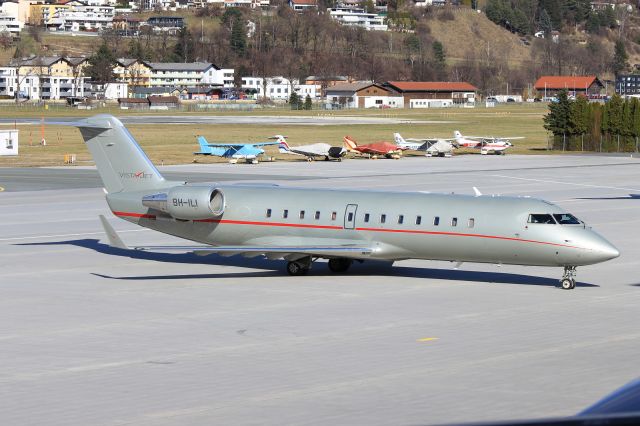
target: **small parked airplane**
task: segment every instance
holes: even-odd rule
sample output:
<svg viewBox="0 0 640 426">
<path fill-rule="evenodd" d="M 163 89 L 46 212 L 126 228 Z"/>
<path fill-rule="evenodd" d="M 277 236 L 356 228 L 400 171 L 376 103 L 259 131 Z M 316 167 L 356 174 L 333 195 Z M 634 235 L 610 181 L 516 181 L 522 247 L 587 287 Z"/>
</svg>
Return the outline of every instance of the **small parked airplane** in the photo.
<svg viewBox="0 0 640 426">
<path fill-rule="evenodd" d="M 108 205 L 114 215 L 137 225 L 199 243 L 188 246 L 140 246 L 133 249 L 190 252 L 203 256 L 215 253 L 223 255 L 265 256 L 269 259 L 285 258 L 289 275 L 305 275 L 318 258 L 328 259 L 329 269 L 335 273 L 346 273 L 353 261 L 421 259 L 504 264 L 564 267 L 564 272 L 560 284 L 563 289 L 574 289 L 576 267 L 604 262 L 619 256 L 619 251 L 605 239 L 572 215 L 552 203 L 534 198 L 506 196 L 484 196 L 476 189 L 476 195 L 438 194 L 433 193 L 268 186 L 261 184 L 193 184 L 166 180 L 145 154 L 121 121 L 111 115 L 99 115 L 75 122 L 55 123 L 79 127 L 103 183 Z M 110 244 L 122 250 L 129 249 L 104 217 L 99 216 Z"/>
<path fill-rule="evenodd" d="M 230 159 L 229 162 L 235 164 L 240 159 L 244 159 L 247 163 L 256 164 L 258 163 L 258 157 L 264 154 L 264 149 L 259 147 L 278 144 L 278 142 L 243 143 L 209 143 L 204 136 L 198 136 L 197 139 L 200 146 L 200 151 L 193 153 L 197 155 L 212 155 Z"/>
<path fill-rule="evenodd" d="M 400 159 L 402 148 L 392 143 L 384 141 L 361 145 L 358 145 L 354 139 L 349 136 L 345 136 L 343 139 L 345 148 L 349 151 L 364 154 L 368 154 L 371 159 L 375 159 L 381 156 L 392 159 Z"/>
<path fill-rule="evenodd" d="M 278 141 L 279 152 L 288 154 L 305 156 L 308 161 L 312 161 L 319 157 L 324 157 L 325 161 L 333 160 L 342 161 L 342 157 L 345 157 L 347 151 L 342 147 L 335 147 L 325 143 L 318 143 L 306 145 L 301 145 L 292 147 L 288 145 L 285 137 L 281 135 L 277 135 L 272 137 Z"/>
<path fill-rule="evenodd" d="M 524 137 L 485 137 L 463 136 L 460 131 L 455 130 L 454 133 L 453 143 L 459 147 L 474 148 L 480 149 L 482 154 L 484 155 L 492 152 L 497 155 L 504 155 L 506 149 L 513 146 L 510 141 L 517 139 L 524 139 Z"/>
<path fill-rule="evenodd" d="M 405 139 L 398 133 L 394 133 L 394 138 L 396 145 L 403 149 L 419 151 L 424 151 L 426 156 L 450 157 L 452 155 L 454 147 L 450 141 L 445 139 L 432 138 L 418 139 L 413 138 Z"/>
</svg>

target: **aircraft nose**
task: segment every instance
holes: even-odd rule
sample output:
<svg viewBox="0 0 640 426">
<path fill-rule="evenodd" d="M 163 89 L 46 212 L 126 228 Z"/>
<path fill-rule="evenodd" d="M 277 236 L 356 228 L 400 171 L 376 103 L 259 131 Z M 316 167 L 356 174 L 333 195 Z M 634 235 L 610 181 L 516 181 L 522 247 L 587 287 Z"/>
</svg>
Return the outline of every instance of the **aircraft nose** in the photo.
<svg viewBox="0 0 640 426">
<path fill-rule="evenodd" d="M 619 257 L 620 253 L 618 249 L 609 242 L 604 241 L 599 243 L 594 251 L 597 253 L 598 259 L 601 262 L 607 261 L 615 258 Z"/>
</svg>

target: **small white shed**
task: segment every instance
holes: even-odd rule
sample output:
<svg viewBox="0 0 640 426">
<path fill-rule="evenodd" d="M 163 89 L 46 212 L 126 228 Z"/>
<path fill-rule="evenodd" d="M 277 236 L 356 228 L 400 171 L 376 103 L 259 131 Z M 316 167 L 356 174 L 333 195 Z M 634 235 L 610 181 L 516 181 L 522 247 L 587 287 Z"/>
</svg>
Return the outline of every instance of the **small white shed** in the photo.
<svg viewBox="0 0 640 426">
<path fill-rule="evenodd" d="M 0 129 L 0 156 L 11 156 L 18 155 L 18 130 L 12 129 Z"/>
</svg>

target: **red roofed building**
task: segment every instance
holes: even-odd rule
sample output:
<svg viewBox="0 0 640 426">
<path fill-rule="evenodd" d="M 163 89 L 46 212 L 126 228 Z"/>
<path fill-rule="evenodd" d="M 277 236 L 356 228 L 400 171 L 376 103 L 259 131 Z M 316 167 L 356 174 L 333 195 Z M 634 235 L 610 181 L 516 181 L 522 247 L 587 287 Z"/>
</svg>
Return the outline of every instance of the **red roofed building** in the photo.
<svg viewBox="0 0 640 426">
<path fill-rule="evenodd" d="M 579 94 L 590 96 L 599 95 L 604 87 L 600 80 L 595 76 L 542 76 L 535 83 L 534 88 L 538 93 L 539 96 L 547 98 L 556 96 L 561 90 L 567 90 L 569 94 L 575 96 Z"/>
<path fill-rule="evenodd" d="M 383 84 L 383 85 L 404 98 L 404 106 L 410 108 L 418 108 L 441 107 L 457 106 L 474 107 L 476 95 L 478 89 L 474 86 L 465 82 L 424 82 L 402 81 L 390 81 Z"/>
</svg>

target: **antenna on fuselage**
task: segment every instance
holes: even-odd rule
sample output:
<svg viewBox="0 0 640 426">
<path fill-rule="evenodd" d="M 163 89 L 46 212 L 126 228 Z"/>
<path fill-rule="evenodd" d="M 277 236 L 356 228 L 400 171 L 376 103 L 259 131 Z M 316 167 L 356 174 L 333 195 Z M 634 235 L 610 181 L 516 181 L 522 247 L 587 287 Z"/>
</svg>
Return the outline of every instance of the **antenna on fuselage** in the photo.
<svg viewBox="0 0 640 426">
<path fill-rule="evenodd" d="M 476 197 L 484 195 L 478 190 L 478 188 L 474 186 L 473 189 Z"/>
</svg>

